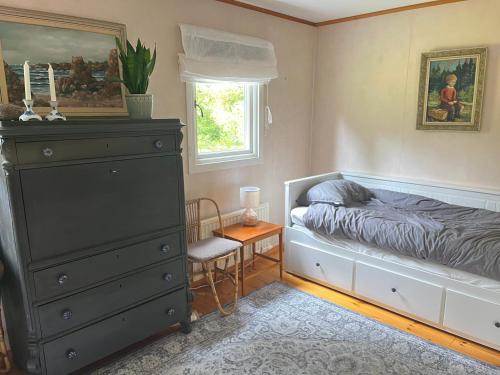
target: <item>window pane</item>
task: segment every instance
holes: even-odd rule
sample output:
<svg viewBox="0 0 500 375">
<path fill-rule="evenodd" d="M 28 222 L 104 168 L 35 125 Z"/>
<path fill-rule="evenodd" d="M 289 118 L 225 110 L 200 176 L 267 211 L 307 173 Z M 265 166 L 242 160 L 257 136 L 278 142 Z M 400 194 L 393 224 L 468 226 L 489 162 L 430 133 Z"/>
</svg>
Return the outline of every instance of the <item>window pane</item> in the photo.
<svg viewBox="0 0 500 375">
<path fill-rule="evenodd" d="M 248 148 L 246 124 L 245 117 L 245 85 L 236 83 L 227 83 L 223 84 L 196 84 L 197 126 L 197 134 L 198 154 L 204 154 L 217 152 L 238 151 L 242 151 Z"/>
</svg>

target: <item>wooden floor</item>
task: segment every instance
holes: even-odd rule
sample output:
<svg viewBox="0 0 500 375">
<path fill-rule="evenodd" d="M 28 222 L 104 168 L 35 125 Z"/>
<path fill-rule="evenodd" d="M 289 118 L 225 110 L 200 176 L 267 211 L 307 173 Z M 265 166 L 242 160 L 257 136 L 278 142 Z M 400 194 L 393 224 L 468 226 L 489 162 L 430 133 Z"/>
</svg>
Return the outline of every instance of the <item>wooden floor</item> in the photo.
<svg viewBox="0 0 500 375">
<path fill-rule="evenodd" d="M 415 335 L 439 345 L 464 354 L 481 361 L 500 366 L 500 352 L 483 346 L 434 328 L 355 298 L 284 272 L 283 283 L 361 314 Z M 279 269 L 277 265 L 269 269 L 271 262 L 261 258 L 257 258 L 254 271 L 251 267 L 247 267 L 245 286 L 247 294 L 275 281 L 279 281 Z M 216 310 L 216 305 L 209 288 L 205 287 L 196 291 L 196 297 L 192 308 L 201 316 Z M 164 332 L 136 344 L 93 365 L 79 373 L 85 373 L 89 370 L 104 365 L 161 337 L 171 333 L 173 329 L 169 329 Z M 228 280 L 220 282 L 217 286 L 221 303 L 225 304 L 233 299 L 232 284 Z M 23 375 L 23 372 L 14 369 L 10 375 Z M 268 255 L 277 256 L 277 249 L 273 249 Z"/>
<path fill-rule="evenodd" d="M 285 272 L 282 282 L 290 286 L 356 312 L 360 314 L 377 320 L 386 324 L 415 335 L 434 343 L 474 358 L 500 367 L 500 352 L 483 346 L 432 327 L 347 295 L 295 276 Z M 268 284 L 279 280 L 279 271 L 277 266 L 271 269 L 267 268 L 264 272 L 259 272 L 259 268 L 267 267 L 270 262 L 260 258 L 256 260 L 255 272 L 248 268 L 245 286 L 247 294 Z M 208 288 L 202 288 L 199 292 L 192 308 L 202 315 L 213 311 L 217 308 Z M 232 285 L 228 280 L 217 285 L 221 302 L 228 303 L 232 298 Z"/>
</svg>

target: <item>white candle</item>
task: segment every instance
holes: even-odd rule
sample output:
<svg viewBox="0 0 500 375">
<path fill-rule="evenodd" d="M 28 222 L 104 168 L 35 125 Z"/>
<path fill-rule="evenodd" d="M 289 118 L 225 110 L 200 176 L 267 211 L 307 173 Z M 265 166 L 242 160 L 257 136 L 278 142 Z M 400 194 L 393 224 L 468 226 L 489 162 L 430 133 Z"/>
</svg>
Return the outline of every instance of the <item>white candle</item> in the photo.
<svg viewBox="0 0 500 375">
<path fill-rule="evenodd" d="M 29 61 L 25 61 L 24 66 L 24 76 L 25 94 L 25 98 L 26 100 L 30 100 L 32 99 L 31 95 L 31 91 L 30 74 Z"/>
<path fill-rule="evenodd" d="M 52 101 L 56 101 L 56 94 L 54 76 L 54 72 L 52 67 L 50 63 L 49 62 L 48 74 L 49 80 L 50 96 L 50 100 Z"/>
</svg>

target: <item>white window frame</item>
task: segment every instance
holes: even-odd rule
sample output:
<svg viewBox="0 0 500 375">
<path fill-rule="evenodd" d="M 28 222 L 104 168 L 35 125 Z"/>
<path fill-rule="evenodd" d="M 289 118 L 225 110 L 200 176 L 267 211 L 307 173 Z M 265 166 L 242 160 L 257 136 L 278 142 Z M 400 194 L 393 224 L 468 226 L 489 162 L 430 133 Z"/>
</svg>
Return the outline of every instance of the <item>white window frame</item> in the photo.
<svg viewBox="0 0 500 375">
<path fill-rule="evenodd" d="M 189 174 L 195 173 L 246 166 L 261 164 L 263 156 L 263 127 L 264 119 L 263 92 L 262 85 L 257 84 L 245 86 L 245 98 L 248 97 L 245 120 L 246 131 L 249 132 L 249 145 L 248 149 L 235 151 L 211 153 L 198 153 L 196 120 L 197 118 L 197 109 L 195 104 L 196 83 L 188 82 L 186 85 L 187 123 Z"/>
</svg>

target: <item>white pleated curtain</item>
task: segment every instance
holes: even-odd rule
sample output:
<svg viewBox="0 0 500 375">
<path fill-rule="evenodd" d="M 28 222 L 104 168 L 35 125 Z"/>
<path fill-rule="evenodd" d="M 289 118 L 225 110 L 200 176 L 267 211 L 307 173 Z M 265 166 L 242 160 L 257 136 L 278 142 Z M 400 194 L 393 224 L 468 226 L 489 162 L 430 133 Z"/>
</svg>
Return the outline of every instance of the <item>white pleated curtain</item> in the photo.
<svg viewBox="0 0 500 375">
<path fill-rule="evenodd" d="M 273 79 L 278 78 L 277 63 L 273 44 L 268 41 L 258 38 L 190 25 L 180 24 L 184 53 L 179 55 L 180 75 L 183 82 L 212 82 L 223 81 L 267 84 Z"/>
</svg>

